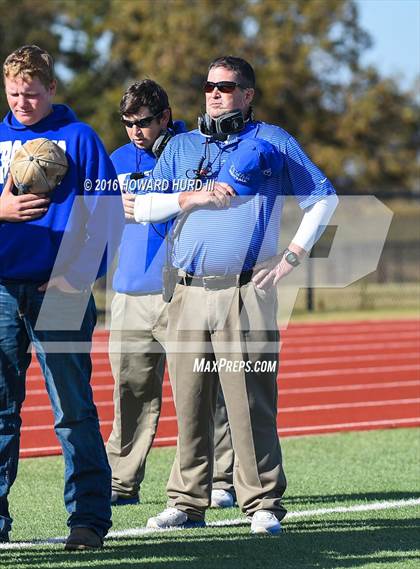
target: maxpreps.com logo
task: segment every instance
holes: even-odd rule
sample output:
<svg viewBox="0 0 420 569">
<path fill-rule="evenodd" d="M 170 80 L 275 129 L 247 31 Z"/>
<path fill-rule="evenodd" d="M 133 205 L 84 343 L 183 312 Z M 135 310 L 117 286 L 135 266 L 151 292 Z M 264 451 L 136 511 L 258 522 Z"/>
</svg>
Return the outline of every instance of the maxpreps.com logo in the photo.
<svg viewBox="0 0 420 569">
<path fill-rule="evenodd" d="M 0 184 L 4 184 L 9 172 L 11 162 L 14 156 L 17 151 L 23 144 L 22 140 L 18 140 L 12 141 L 9 140 L 5 141 L 0 141 Z M 66 141 L 62 140 L 52 140 L 65 151 L 66 151 Z"/>
</svg>

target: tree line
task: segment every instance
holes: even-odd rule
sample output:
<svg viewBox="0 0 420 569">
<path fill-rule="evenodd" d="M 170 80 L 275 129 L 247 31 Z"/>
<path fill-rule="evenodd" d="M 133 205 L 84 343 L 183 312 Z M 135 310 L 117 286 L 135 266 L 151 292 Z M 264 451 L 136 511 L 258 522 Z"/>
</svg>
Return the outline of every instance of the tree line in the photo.
<svg viewBox="0 0 420 569">
<path fill-rule="evenodd" d="M 175 119 L 185 120 L 189 128 L 195 128 L 198 114 L 204 110 L 201 86 L 206 76 L 208 63 L 214 58 L 224 54 L 238 55 L 250 61 L 256 70 L 258 85 L 255 100 L 256 118 L 280 125 L 295 136 L 314 160 L 334 182 L 341 193 L 419 193 L 418 127 L 420 114 L 414 86 L 411 90 L 403 90 L 395 79 L 382 77 L 374 67 L 361 65 L 361 57 L 371 45 L 371 38 L 360 25 L 357 4 L 352 0 L 93 0 L 86 2 L 75 0 L 0 0 L 0 53 L 2 61 L 13 50 L 24 44 L 35 43 L 50 51 L 55 57 L 59 79 L 58 101 L 70 104 L 81 119 L 91 124 L 101 136 L 109 151 L 126 142 L 126 135 L 119 121 L 118 104 L 123 92 L 130 83 L 146 77 L 154 79 L 168 91 Z M 0 98 L 2 116 L 8 110 L 5 98 Z"/>
</svg>

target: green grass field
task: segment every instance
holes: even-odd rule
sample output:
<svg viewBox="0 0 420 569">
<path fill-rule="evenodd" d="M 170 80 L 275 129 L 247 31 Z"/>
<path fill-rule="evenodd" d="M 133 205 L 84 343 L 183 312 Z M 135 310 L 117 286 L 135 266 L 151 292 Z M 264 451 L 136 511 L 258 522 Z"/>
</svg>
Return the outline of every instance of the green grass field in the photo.
<svg viewBox="0 0 420 569">
<path fill-rule="evenodd" d="M 247 523 L 230 527 L 211 527 L 195 530 L 154 533 L 133 537 L 120 537 L 107 540 L 105 549 L 98 552 L 64 552 L 62 544 L 41 545 L 19 549 L 0 549 L 0 567 L 24 569 L 109 567 L 115 569 L 133 569 L 138 567 L 176 569 L 192 568 L 207 569 L 305 568 L 336 569 L 353 567 L 367 569 L 413 569 L 419 567 L 420 557 L 418 522 L 419 506 L 357 512 L 292 515 L 284 523 L 284 533 L 277 537 L 251 537 Z M 346 433 L 316 437 L 290 438 L 283 441 L 285 466 L 289 481 L 284 503 L 290 513 L 323 508 L 348 507 L 387 501 L 406 500 L 420 497 L 419 478 L 420 440 L 418 429 L 399 429 L 356 433 Z M 67 535 L 66 514 L 61 500 L 63 465 L 61 457 L 22 460 L 17 481 L 11 493 L 11 508 L 14 521 L 13 541 L 43 539 Z M 114 508 L 114 530 L 144 527 L 148 517 L 162 510 L 165 504 L 165 484 L 173 456 L 173 449 L 154 449 L 150 456 L 146 478 L 142 487 L 142 505 Z M 240 511 L 236 509 L 208 512 L 207 522 L 241 518 Z"/>
</svg>

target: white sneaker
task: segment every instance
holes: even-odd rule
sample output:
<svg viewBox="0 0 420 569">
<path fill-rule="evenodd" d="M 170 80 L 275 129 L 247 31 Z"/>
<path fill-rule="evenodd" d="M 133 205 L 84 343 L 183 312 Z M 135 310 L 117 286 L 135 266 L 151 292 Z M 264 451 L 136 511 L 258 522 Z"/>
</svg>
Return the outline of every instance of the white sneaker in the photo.
<svg viewBox="0 0 420 569">
<path fill-rule="evenodd" d="M 166 509 L 155 517 L 149 518 L 146 525 L 147 528 L 161 529 L 172 528 L 182 528 L 187 529 L 192 528 L 205 527 L 205 523 L 204 520 L 196 521 L 190 519 L 186 513 L 176 508 L 171 507 Z"/>
<path fill-rule="evenodd" d="M 221 489 L 214 489 L 211 493 L 211 508 L 230 508 L 234 506 L 235 501 L 233 495 L 229 492 L 225 490 Z"/>
<path fill-rule="evenodd" d="M 251 533 L 256 534 L 263 534 L 276 535 L 282 532 L 281 524 L 275 515 L 271 512 L 267 510 L 258 510 L 253 514 L 251 524 Z"/>
</svg>

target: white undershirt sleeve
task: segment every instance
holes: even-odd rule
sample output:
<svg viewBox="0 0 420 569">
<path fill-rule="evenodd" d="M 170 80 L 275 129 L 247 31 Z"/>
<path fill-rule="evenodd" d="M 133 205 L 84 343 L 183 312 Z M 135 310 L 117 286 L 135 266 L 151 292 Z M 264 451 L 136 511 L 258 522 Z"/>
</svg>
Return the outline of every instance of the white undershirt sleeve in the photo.
<svg viewBox="0 0 420 569">
<path fill-rule="evenodd" d="M 306 209 L 300 225 L 295 236 L 292 240 L 293 243 L 301 247 L 307 251 L 311 249 L 314 244 L 319 239 L 333 214 L 338 204 L 338 197 L 334 194 L 325 197 Z"/>
<path fill-rule="evenodd" d="M 134 212 L 135 221 L 139 223 L 164 222 L 176 216 L 181 210 L 179 203 L 179 193 L 148 193 L 146 194 L 137 195 L 135 199 Z"/>
</svg>

